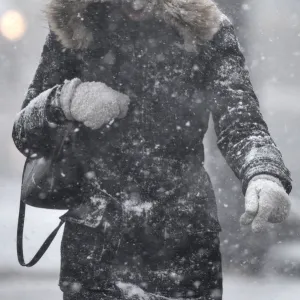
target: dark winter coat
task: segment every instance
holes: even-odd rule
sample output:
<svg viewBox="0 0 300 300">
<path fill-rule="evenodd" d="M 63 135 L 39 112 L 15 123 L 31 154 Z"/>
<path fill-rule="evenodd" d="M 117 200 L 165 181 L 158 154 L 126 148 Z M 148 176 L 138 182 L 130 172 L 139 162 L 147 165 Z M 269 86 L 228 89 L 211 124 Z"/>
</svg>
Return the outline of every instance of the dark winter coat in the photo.
<svg viewBox="0 0 300 300">
<path fill-rule="evenodd" d="M 76 148 L 86 175 L 83 179 L 82 205 L 64 215 L 67 220 L 103 230 L 111 238 L 105 247 L 127 242 L 125 237 L 146 246 L 149 262 L 161 261 L 173 254 L 169 252 L 198 232 L 220 232 L 213 189 L 208 175 L 203 166 L 204 160 L 203 139 L 207 130 L 210 113 L 213 117 L 219 148 L 236 175 L 240 179 L 245 193 L 250 179 L 259 174 L 273 175 L 281 180 L 288 193 L 291 189 L 291 181 L 289 173 L 260 113 L 258 101 L 253 90 L 243 56 L 231 24 L 210 0 L 190 1 L 195 7 L 184 7 L 174 12 L 181 1 L 164 0 L 164 13 L 166 21 L 158 17 L 140 23 L 128 20 L 115 6 L 94 1 L 85 1 L 53 0 L 49 10 L 51 32 L 48 36 L 36 74 L 14 126 L 13 138 L 18 149 L 26 155 L 47 155 L 51 150 L 55 129 L 62 121 L 52 104 L 65 80 L 77 77 L 84 81 L 100 81 L 130 97 L 131 103 L 127 117 L 95 131 L 79 125 Z M 202 18 L 194 18 L 194 11 Z M 120 271 L 116 277 L 126 276 Z M 139 267 L 135 266 L 135 275 Z"/>
</svg>

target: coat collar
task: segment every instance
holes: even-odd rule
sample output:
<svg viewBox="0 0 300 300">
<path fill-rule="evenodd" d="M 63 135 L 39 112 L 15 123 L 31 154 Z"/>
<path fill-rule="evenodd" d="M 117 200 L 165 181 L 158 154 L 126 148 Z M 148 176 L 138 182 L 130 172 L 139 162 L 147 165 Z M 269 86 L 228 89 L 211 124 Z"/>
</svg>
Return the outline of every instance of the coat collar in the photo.
<svg viewBox="0 0 300 300">
<path fill-rule="evenodd" d="M 156 1 L 157 9 L 166 22 L 178 30 L 179 34 L 184 38 L 185 44 L 202 44 L 212 39 L 220 27 L 225 17 L 218 8 L 214 1 L 210 0 L 151 0 Z M 56 35 L 58 39 L 65 48 L 74 49 L 87 49 L 93 42 L 93 31 L 88 23 L 89 18 L 86 14 L 88 6 L 94 3 L 108 2 L 116 0 L 51 0 L 46 10 L 47 17 L 50 28 Z"/>
</svg>

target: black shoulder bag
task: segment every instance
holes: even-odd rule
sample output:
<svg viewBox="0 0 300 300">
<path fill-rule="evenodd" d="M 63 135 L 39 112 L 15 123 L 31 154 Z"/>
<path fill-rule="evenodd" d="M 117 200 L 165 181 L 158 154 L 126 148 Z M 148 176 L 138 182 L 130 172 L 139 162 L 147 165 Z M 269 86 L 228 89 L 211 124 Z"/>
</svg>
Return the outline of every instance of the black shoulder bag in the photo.
<svg viewBox="0 0 300 300">
<path fill-rule="evenodd" d="M 55 148 L 49 157 L 31 158 L 27 158 L 24 168 L 22 182 L 17 234 L 17 254 L 20 265 L 28 267 L 34 266 L 41 258 L 48 249 L 58 232 L 64 221 L 60 221 L 60 223 L 48 237 L 33 258 L 29 263 L 25 263 L 23 248 L 23 234 L 26 208 L 26 204 L 39 208 L 52 209 L 67 209 L 79 205 L 81 200 L 81 186 L 82 172 L 79 164 L 74 154 L 74 130 L 75 128 L 73 123 L 69 123 L 65 125 L 58 127 L 56 136 L 57 140 Z"/>
</svg>

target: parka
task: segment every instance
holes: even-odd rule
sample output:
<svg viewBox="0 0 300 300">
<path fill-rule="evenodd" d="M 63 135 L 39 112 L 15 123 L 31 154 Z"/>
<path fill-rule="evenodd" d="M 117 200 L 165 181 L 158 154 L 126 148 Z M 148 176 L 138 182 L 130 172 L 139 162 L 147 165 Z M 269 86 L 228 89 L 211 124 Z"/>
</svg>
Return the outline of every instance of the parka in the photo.
<svg viewBox="0 0 300 300">
<path fill-rule="evenodd" d="M 51 154 L 56 127 L 62 125 L 61 113 L 50 104 L 55 101 L 65 80 L 79 78 L 82 82 L 101 81 L 112 88 L 129 96 L 131 101 L 127 116 L 120 120 L 113 120 L 98 130 L 92 130 L 78 123 L 76 133 L 76 151 L 84 170 L 82 198 L 82 204 L 69 210 L 63 217 L 67 221 L 99 229 L 106 238 L 104 248 L 138 257 L 125 267 L 109 266 L 110 276 L 116 280 L 130 281 L 130 275 L 138 277 L 145 265 L 155 265 L 156 274 L 153 281 L 169 277 L 167 265 L 158 262 L 175 255 L 173 251 L 179 247 L 183 253 L 191 246 L 185 242 L 195 235 L 211 232 L 216 234 L 221 230 L 218 220 L 216 203 L 212 185 L 204 166 L 204 154 L 203 139 L 207 131 L 210 114 L 213 119 L 218 141 L 218 147 L 239 180 L 245 193 L 249 182 L 255 175 L 266 174 L 279 178 L 287 192 L 291 192 L 291 179 L 280 152 L 271 137 L 261 114 L 258 100 L 253 89 L 242 51 L 231 23 L 211 0 L 191 1 L 166 0 L 158 1 L 158 15 L 142 22 L 136 22 L 124 17 L 118 6 L 110 2 L 90 1 L 52 0 L 47 11 L 50 29 L 35 76 L 14 125 L 13 138 L 18 149 L 26 156 L 45 156 Z M 181 261 L 174 259 L 172 267 L 180 272 Z M 141 245 L 140 253 L 132 245 Z"/>
</svg>

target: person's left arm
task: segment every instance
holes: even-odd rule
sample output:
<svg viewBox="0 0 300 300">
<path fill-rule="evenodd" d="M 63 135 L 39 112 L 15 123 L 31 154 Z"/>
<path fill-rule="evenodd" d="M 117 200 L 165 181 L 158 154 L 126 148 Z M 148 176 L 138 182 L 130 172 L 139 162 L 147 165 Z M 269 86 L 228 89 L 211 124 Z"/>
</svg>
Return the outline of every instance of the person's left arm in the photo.
<svg viewBox="0 0 300 300">
<path fill-rule="evenodd" d="M 205 75 L 205 83 L 208 103 L 212 114 L 218 139 L 218 147 L 237 177 L 241 180 L 243 191 L 246 195 L 246 223 L 251 223 L 256 218 L 271 222 L 275 220 L 282 221 L 288 213 L 289 207 L 287 195 L 292 189 L 290 173 L 284 163 L 280 152 L 270 135 L 269 131 L 260 111 L 259 104 L 251 83 L 249 73 L 245 65 L 245 61 L 231 23 L 220 29 L 207 47 L 206 54 L 208 59 Z M 284 217 L 272 218 L 272 209 L 278 209 L 273 205 L 278 197 L 282 200 Z M 259 196 L 264 194 L 265 190 L 271 190 L 273 200 L 269 200 L 265 197 L 259 204 Z M 274 194 L 273 182 L 280 187 L 279 194 Z M 251 195 L 255 195 L 256 200 L 251 202 L 256 204 L 249 207 Z M 268 208 L 261 213 L 258 203 L 262 209 L 266 203 Z M 253 222 L 255 231 L 259 231 L 257 224 Z"/>
</svg>

